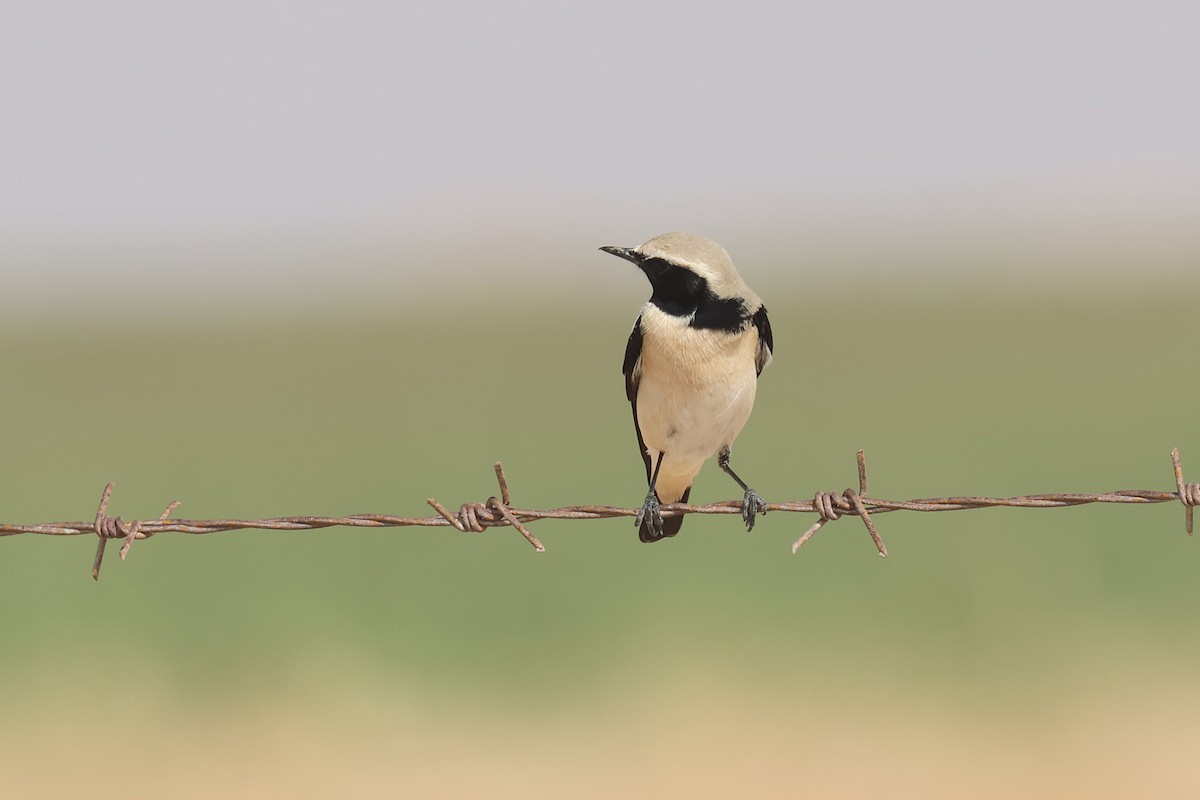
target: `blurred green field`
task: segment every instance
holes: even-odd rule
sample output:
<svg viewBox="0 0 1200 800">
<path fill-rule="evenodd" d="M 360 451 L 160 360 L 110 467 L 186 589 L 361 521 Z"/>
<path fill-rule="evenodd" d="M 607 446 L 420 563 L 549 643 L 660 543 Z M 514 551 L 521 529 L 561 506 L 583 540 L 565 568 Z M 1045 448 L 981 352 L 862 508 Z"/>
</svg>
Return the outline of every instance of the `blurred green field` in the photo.
<svg viewBox="0 0 1200 800">
<path fill-rule="evenodd" d="M 677 540 L 644 547 L 628 521 L 540 522 L 533 529 L 549 550 L 537 555 L 514 533 L 410 529 L 160 536 L 137 544 L 123 564 L 112 546 L 99 584 L 88 577 L 95 539 L 18 536 L 0 539 L 5 724 L 0 727 L 0 769 L 19 795 L 164 793 L 169 796 L 356 795 L 489 796 L 794 796 L 798 788 L 845 796 L 1192 796 L 1200 787 L 1196 686 L 1200 549 L 1184 535 L 1181 507 L 1158 506 L 882 515 L 877 521 L 893 556 L 880 560 L 858 521 L 831 524 L 793 558 L 788 547 L 813 518 L 772 513 L 748 536 L 733 517 L 690 517 Z M 637 504 L 645 487 L 619 371 L 624 340 L 643 295 L 597 305 L 519 299 L 467 308 L 420 300 L 253 318 L 185 309 L 129 323 L 70 314 L 1 322 L 0 521 L 91 519 L 105 481 L 117 481 L 110 514 L 153 517 L 173 498 L 186 518 L 363 513 L 426 514 L 429 495 L 452 507 L 496 493 L 491 463 L 504 460 L 517 505 Z M 854 450 L 866 448 L 873 495 L 890 498 L 1173 487 L 1168 452 L 1178 445 L 1190 480 L 1200 479 L 1197 376 L 1188 355 L 1198 333 L 1194 293 L 1129 282 L 1128 291 L 1072 296 L 968 284 L 918 292 L 847 287 L 832 298 L 765 286 L 778 349 L 733 462 L 768 499 L 797 499 L 855 484 Z M 702 473 L 692 497 L 701 503 L 736 496 L 714 465 Z"/>
</svg>

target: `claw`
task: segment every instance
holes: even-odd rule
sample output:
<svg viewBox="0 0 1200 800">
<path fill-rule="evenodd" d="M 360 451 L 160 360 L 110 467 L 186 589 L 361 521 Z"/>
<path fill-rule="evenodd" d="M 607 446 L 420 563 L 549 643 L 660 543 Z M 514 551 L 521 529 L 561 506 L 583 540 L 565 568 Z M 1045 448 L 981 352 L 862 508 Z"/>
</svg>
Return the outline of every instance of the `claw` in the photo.
<svg viewBox="0 0 1200 800">
<path fill-rule="evenodd" d="M 663 524 L 663 518 L 660 511 L 660 502 L 655 492 L 651 491 L 647 495 L 643 505 L 636 515 L 634 520 L 636 528 L 640 529 L 648 515 L 651 527 L 659 539 L 664 535 Z"/>
<path fill-rule="evenodd" d="M 768 504 L 760 495 L 751 488 L 746 488 L 742 508 L 742 516 L 748 532 L 752 531 L 756 520 L 756 513 L 766 514 L 768 510 Z"/>
</svg>

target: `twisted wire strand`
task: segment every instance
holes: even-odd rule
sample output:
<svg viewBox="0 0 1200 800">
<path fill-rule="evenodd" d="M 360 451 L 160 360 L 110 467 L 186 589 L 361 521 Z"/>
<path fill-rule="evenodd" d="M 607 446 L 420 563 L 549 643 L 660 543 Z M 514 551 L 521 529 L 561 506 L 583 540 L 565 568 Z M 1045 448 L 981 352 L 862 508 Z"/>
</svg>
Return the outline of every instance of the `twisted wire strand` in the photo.
<svg viewBox="0 0 1200 800">
<path fill-rule="evenodd" d="M 120 559 L 125 560 L 134 542 L 165 532 L 204 534 L 238 530 L 298 531 L 340 527 L 375 528 L 398 527 L 452 527 L 461 532 L 482 532 L 491 527 L 512 527 L 539 553 L 546 549 L 525 525 L 545 519 L 572 520 L 635 517 L 639 509 L 600 505 L 580 505 L 550 509 L 525 509 L 513 507 L 507 480 L 501 462 L 493 465 L 502 497 L 464 504 L 454 514 L 432 497 L 426 501 L 438 514 L 425 517 L 406 517 L 383 514 L 354 514 L 340 517 L 318 516 L 294 516 L 251 520 L 229 519 L 193 520 L 170 518 L 181 503 L 172 501 L 157 519 L 129 521 L 106 514 L 114 483 L 105 486 L 94 521 L 22 524 L 0 523 L 0 537 L 25 534 L 56 536 L 97 535 L 98 541 L 92 574 L 98 580 L 107 541 L 121 538 Z M 1184 482 L 1178 448 L 1171 452 L 1176 488 L 1174 492 L 1132 489 L 1100 493 L 1047 493 L 1008 497 L 960 496 L 899 501 L 868 497 L 865 452 L 857 452 L 859 487 L 838 492 L 817 492 L 811 501 L 795 501 L 767 504 L 767 512 L 817 513 L 819 519 L 791 546 L 794 553 L 829 523 L 849 514 L 861 518 L 880 556 L 889 554 L 871 516 L 896 511 L 937 512 L 999 507 L 1024 508 L 1059 508 L 1099 503 L 1116 504 L 1154 504 L 1179 501 L 1185 507 L 1185 529 L 1190 536 L 1194 531 L 1194 507 L 1200 504 L 1200 484 Z M 702 505 L 665 504 L 660 507 L 664 517 L 692 514 L 742 514 L 742 501 L 731 500 Z"/>
</svg>

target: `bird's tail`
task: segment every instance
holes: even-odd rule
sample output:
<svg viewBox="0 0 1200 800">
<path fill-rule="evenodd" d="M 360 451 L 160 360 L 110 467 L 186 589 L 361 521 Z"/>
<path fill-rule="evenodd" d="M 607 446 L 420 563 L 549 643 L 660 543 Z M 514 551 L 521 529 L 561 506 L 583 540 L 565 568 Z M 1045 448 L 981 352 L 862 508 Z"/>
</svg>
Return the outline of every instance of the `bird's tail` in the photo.
<svg viewBox="0 0 1200 800">
<path fill-rule="evenodd" d="M 656 542 L 663 538 L 675 536 L 682 527 L 684 516 L 679 516 L 663 518 L 663 530 L 661 535 L 655 531 L 648 518 L 643 522 L 639 530 L 639 538 L 641 542 L 648 543 Z M 690 492 L 691 486 L 688 486 L 679 498 L 666 500 L 659 496 L 660 502 L 671 503 L 687 503 Z"/>
</svg>

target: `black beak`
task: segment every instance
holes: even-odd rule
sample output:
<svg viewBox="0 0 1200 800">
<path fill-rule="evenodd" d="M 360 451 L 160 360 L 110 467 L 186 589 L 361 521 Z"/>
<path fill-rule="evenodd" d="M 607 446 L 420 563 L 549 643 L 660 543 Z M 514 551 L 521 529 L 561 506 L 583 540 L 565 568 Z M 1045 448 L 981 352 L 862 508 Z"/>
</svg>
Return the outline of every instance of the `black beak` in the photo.
<svg viewBox="0 0 1200 800">
<path fill-rule="evenodd" d="M 599 248 L 602 251 L 622 258 L 640 266 L 643 256 L 634 249 L 612 246 L 604 246 Z"/>
</svg>

